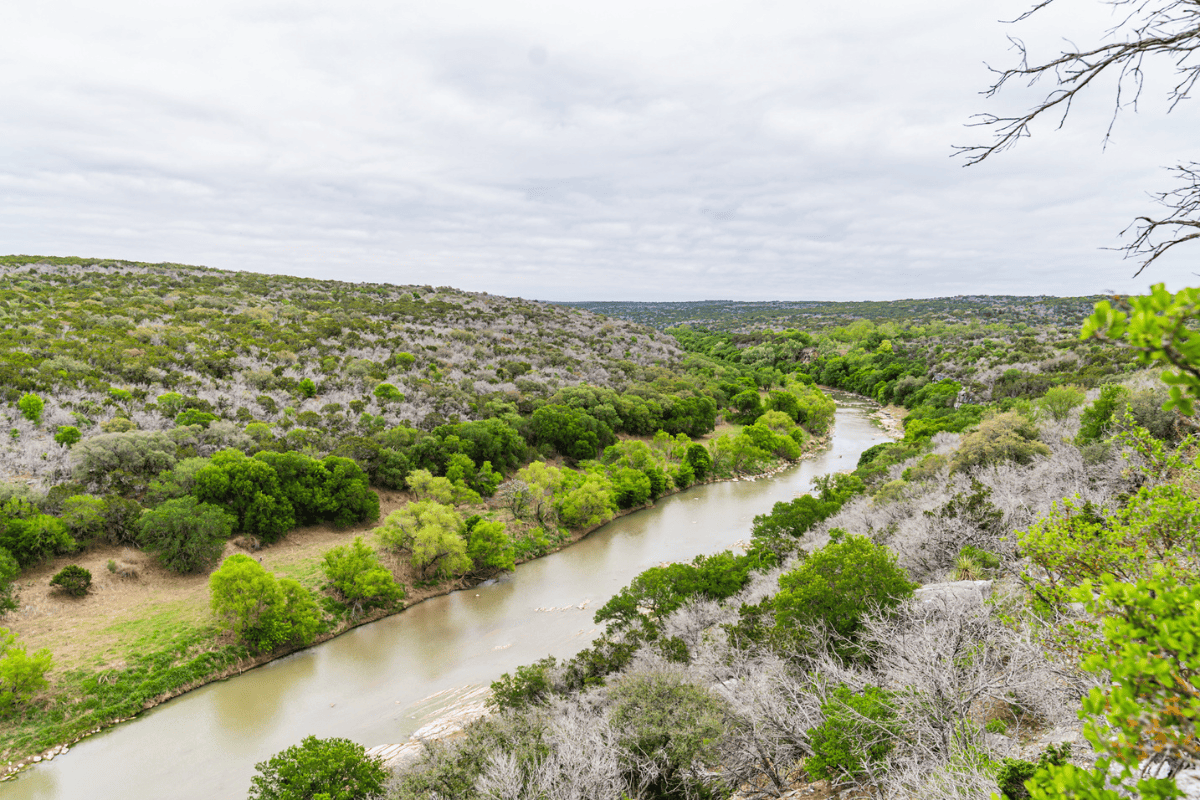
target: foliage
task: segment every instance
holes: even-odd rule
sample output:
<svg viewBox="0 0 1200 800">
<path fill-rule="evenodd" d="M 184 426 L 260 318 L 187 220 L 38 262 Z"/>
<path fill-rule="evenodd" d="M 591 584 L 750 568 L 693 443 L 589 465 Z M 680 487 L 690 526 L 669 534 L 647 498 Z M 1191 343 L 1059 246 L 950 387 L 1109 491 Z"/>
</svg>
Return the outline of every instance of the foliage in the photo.
<svg viewBox="0 0 1200 800">
<path fill-rule="evenodd" d="M 490 685 L 491 693 L 487 701 L 488 709 L 521 709 L 541 703 L 552 694 L 551 671 L 555 668 L 557 661 L 552 655 L 530 665 L 517 667 L 513 675 L 505 673 Z"/>
<path fill-rule="evenodd" d="M 835 651 L 844 658 L 857 658 L 863 655 L 854 643 L 863 618 L 868 613 L 893 607 L 911 596 L 918 585 L 908 580 L 906 571 L 897 565 L 895 556 L 885 547 L 875 544 L 867 537 L 851 535 L 815 551 L 796 568 L 780 577 L 780 589 L 774 600 L 777 633 L 782 637 L 796 639 L 808 626 L 823 625 L 839 639 L 834 645 Z"/>
<path fill-rule="evenodd" d="M 48 685 L 44 675 L 52 667 L 52 657 L 49 649 L 41 649 L 31 656 L 27 654 L 26 649 L 16 644 L 16 637 L 6 629 L 0 627 L 0 714 L 8 715 L 27 705 L 36 693 Z"/>
<path fill-rule="evenodd" d="M 610 723 L 616 731 L 621 748 L 625 751 L 624 762 L 637 796 L 649 798 L 679 798 L 699 783 L 698 770 L 715 756 L 715 742 L 725 731 L 725 704 L 717 697 L 703 688 L 671 674 L 628 675 L 612 689 Z"/>
<path fill-rule="evenodd" d="M 1153 285 L 1150 295 L 1118 299 L 1116 305 L 1106 300 L 1097 303 L 1093 314 L 1085 323 L 1081 332 L 1081 338 L 1096 337 L 1107 341 L 1120 342 L 1136 351 L 1141 365 L 1165 367 L 1161 378 L 1170 388 L 1170 399 L 1167 405 L 1189 416 L 1194 413 L 1194 403 L 1200 396 L 1200 335 L 1193 324 L 1200 309 L 1200 288 L 1188 288 L 1171 295 L 1161 283 Z"/>
<path fill-rule="evenodd" d="M 90 590 L 92 579 L 90 571 L 77 565 L 68 565 L 54 575 L 50 581 L 50 585 L 57 588 L 64 593 L 74 597 L 81 597 L 86 595 Z"/>
<path fill-rule="evenodd" d="M 391 513 L 376 531 L 382 544 L 395 550 L 410 553 L 412 566 L 420 571 L 424 577 L 448 577 L 462 573 L 472 567 L 472 562 L 467 553 L 467 543 L 461 534 L 464 528 L 463 518 L 451 507 L 432 500 L 419 500 Z"/>
<path fill-rule="evenodd" d="M 144 511 L 139 521 L 138 543 L 155 554 L 164 567 L 170 571 L 183 574 L 207 571 L 217 562 L 232 531 L 235 520 L 233 516 L 219 506 L 200 502 L 190 495 L 165 502 L 156 508 Z"/>
<path fill-rule="evenodd" d="M 1200 587 L 1159 576 L 1131 583 L 1118 582 L 1106 574 L 1097 588 L 1086 582 L 1077 590 L 1076 597 L 1086 603 L 1091 611 L 1104 614 L 1104 644 L 1082 664 L 1085 669 L 1107 676 L 1102 687 L 1093 688 L 1083 702 L 1081 716 L 1085 718 L 1084 735 L 1101 756 L 1091 771 L 1068 764 L 1048 766 L 1040 770 L 1027 785 L 1034 800 L 1065 796 L 1097 800 L 1117 800 L 1133 788 L 1143 759 L 1162 764 L 1178 759 L 1191 762 L 1200 756 L 1200 690 L 1200 641 L 1194 633 L 1200 628 Z M 1136 793 L 1144 798 L 1164 798 L 1178 794 L 1174 781 L 1166 777 L 1142 777 L 1136 781 Z"/>
<path fill-rule="evenodd" d="M 646 609 L 653 618 L 662 619 L 683 605 L 689 598 L 700 597 L 711 600 L 725 599 L 742 590 L 749 579 L 750 564 L 748 559 L 738 557 L 727 551 L 711 556 L 697 556 L 691 564 L 680 563 L 651 568 L 641 573 L 627 586 L 607 601 L 594 615 L 595 622 L 610 622 L 610 629 L 628 626 L 643 616 L 641 609 Z"/>
<path fill-rule="evenodd" d="M 1084 392 L 1075 387 L 1067 386 L 1059 386 L 1048 389 L 1041 399 L 1041 405 L 1052 418 L 1057 421 L 1062 421 L 1068 418 L 1072 410 L 1084 403 L 1085 397 Z"/>
<path fill-rule="evenodd" d="M 374 605 L 380 605 L 402 599 L 404 595 L 404 588 L 397 584 L 390 571 L 383 566 L 372 548 L 363 541 L 362 537 L 356 537 L 352 544 L 335 546 L 323 555 L 322 568 L 327 579 L 346 601 L 350 602 L 357 609 Z"/>
<path fill-rule="evenodd" d="M 235 519 L 234 531 L 254 534 L 267 543 L 274 541 L 295 525 L 294 508 L 280 486 L 278 474 L 270 465 L 257 458 L 251 458 L 236 450 L 224 450 L 214 455 L 209 464 L 196 473 L 194 495 L 200 502 L 218 505 L 229 511 Z"/>
<path fill-rule="evenodd" d="M 1075 442 L 1080 445 L 1100 440 L 1107 434 L 1115 413 L 1124 405 L 1129 396 L 1129 390 L 1120 385 L 1110 384 L 1101 388 L 1099 398 L 1081 413 L 1081 426 Z"/>
<path fill-rule="evenodd" d="M 499 571 L 512 571 L 515 567 L 515 555 L 512 541 L 503 522 L 492 520 L 487 520 L 474 516 L 466 521 L 465 526 L 467 544 L 466 555 L 471 560 L 473 571 L 479 574 L 486 574 Z"/>
<path fill-rule="evenodd" d="M 35 424 L 40 424 L 44 408 L 44 402 L 42 398 L 35 394 L 31 393 L 27 393 L 20 398 L 17 405 L 19 410 L 24 418 Z"/>
<path fill-rule="evenodd" d="M 70 447 L 79 442 L 82 438 L 82 434 L 77 426 L 73 426 L 62 425 L 58 427 L 54 436 L 54 441 L 59 444 Z"/>
<path fill-rule="evenodd" d="M 240 641 L 257 650 L 267 652 L 286 644 L 304 645 L 310 643 L 320 624 L 320 615 L 315 601 L 309 592 L 296 582 L 286 578 L 278 580 L 253 559 L 243 554 L 233 554 L 209 578 L 211 607 L 214 614 Z"/>
<path fill-rule="evenodd" d="M 18 606 L 16 577 L 20 574 L 20 566 L 12 555 L 5 548 L 0 548 L 0 616 L 19 607 Z"/>
<path fill-rule="evenodd" d="M 877 687 L 869 686 L 857 693 L 845 686 L 837 686 L 821 706 L 822 724 L 807 731 L 813 754 L 805 761 L 805 769 L 814 780 L 857 780 L 868 777 L 877 777 L 876 772 L 893 747 L 899 731 L 891 694 Z"/>
<path fill-rule="evenodd" d="M 1021 551 L 1044 578 L 1035 578 L 1031 569 L 1022 576 L 1041 600 L 1054 604 L 1065 602 L 1071 589 L 1088 580 L 1097 580 L 1106 574 L 1125 581 L 1148 578 L 1157 568 L 1167 574 L 1190 580 L 1200 574 L 1200 508 L 1193 497 L 1177 483 L 1142 486 L 1122 509 L 1107 513 L 1089 503 L 1066 499 L 1054 505 L 1050 513 L 1017 535 Z"/>
<path fill-rule="evenodd" d="M 4 524 L 0 532 L 0 546 L 9 551 L 23 568 L 45 560 L 55 555 L 73 551 L 76 546 L 75 540 L 71 537 L 65 524 L 58 518 L 43 514 L 33 514 L 27 518 L 11 517 L 6 520 L 0 515 L 0 523 Z"/>
<path fill-rule="evenodd" d="M 1034 776 L 1038 770 L 1066 765 L 1070 750 L 1070 743 L 1050 744 L 1039 756 L 1036 763 L 1020 759 L 1004 758 L 997 773 L 997 782 L 1004 800 L 1025 800 L 1031 796 L 1025 783 Z"/>
<path fill-rule="evenodd" d="M 363 746 L 346 739 L 309 737 L 256 765 L 256 775 L 252 777 L 248 799 L 253 800 L 363 800 L 381 795 L 389 774 L 378 759 L 367 755 Z"/>
<path fill-rule="evenodd" d="M 1037 440 L 1038 430 L 1032 422 L 1016 412 L 1005 412 L 980 422 L 978 430 L 964 437 L 951 463 L 954 470 L 961 470 L 1008 461 L 1024 464 L 1031 462 L 1035 457 L 1050 455 L 1050 448 Z"/>
</svg>

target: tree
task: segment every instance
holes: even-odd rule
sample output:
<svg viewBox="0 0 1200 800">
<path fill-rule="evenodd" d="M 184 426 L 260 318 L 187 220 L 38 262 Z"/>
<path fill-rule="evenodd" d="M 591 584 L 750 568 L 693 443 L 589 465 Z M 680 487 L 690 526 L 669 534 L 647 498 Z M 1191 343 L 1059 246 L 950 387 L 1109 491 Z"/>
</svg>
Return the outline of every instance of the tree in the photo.
<svg viewBox="0 0 1200 800">
<path fill-rule="evenodd" d="M 383 525 L 376 529 L 381 541 L 392 549 L 411 553 L 411 565 L 422 572 L 423 577 L 449 577 L 471 568 L 472 563 L 466 552 L 467 543 L 461 535 L 464 525 L 462 518 L 453 508 L 430 500 L 421 500 L 410 504 L 388 515 Z"/>
<path fill-rule="evenodd" d="M 352 544 L 335 546 L 324 554 L 322 568 L 330 583 L 354 608 L 356 612 L 372 605 L 381 605 L 404 597 L 404 589 L 395 580 L 390 571 L 381 564 L 373 549 L 363 541 L 362 537 L 356 537 Z"/>
<path fill-rule="evenodd" d="M 1120 112 L 1125 108 L 1136 108 L 1145 78 L 1143 67 L 1149 63 L 1171 61 L 1175 75 L 1167 92 L 1171 109 L 1188 97 L 1200 76 L 1200 65 L 1190 58 L 1200 46 L 1200 12 L 1194 0 L 1107 0 L 1112 6 L 1124 8 L 1128 12 L 1108 34 L 1109 41 L 1094 46 L 1068 49 L 1054 58 L 1030 63 L 1024 43 L 1010 36 L 1021 58 L 1015 67 L 995 71 L 998 77 L 985 95 L 996 96 L 1010 80 L 1031 84 L 1044 76 L 1052 79 L 1054 88 L 1028 111 L 1017 116 L 979 115 L 976 124 L 994 130 L 992 143 L 956 148 L 967 156 L 967 164 L 976 164 L 1031 135 L 1031 124 L 1044 115 L 1057 116 L 1061 127 L 1078 95 L 1105 74 L 1115 78 L 1116 92 L 1113 116 L 1104 137 L 1106 141 Z M 1135 276 L 1178 244 L 1200 238 L 1200 163 L 1188 162 L 1172 168 L 1179 181 L 1177 188 L 1158 194 L 1157 201 L 1169 211 L 1161 217 L 1140 216 L 1124 232 L 1134 229 L 1133 239 L 1122 248 L 1126 257 L 1142 259 Z M 1031 10 L 1017 18 L 1018 23 L 1052 4 L 1055 0 L 1039 0 Z"/>
<path fill-rule="evenodd" d="M 139 544 L 155 553 L 164 567 L 174 572 L 183 574 L 206 571 L 220 558 L 225 542 L 231 534 L 235 518 L 219 506 L 200 502 L 189 496 L 166 501 L 156 508 L 144 512 L 139 521 Z"/>
<path fill-rule="evenodd" d="M 980 423 L 978 430 L 963 437 L 961 444 L 952 461 L 952 470 L 963 470 L 973 467 L 1010 461 L 1022 464 L 1030 463 L 1035 457 L 1051 455 L 1049 447 L 1037 440 L 1038 430 L 1030 420 L 1013 411 L 997 415 Z"/>
<path fill-rule="evenodd" d="M 266 652 L 288 643 L 302 645 L 310 643 L 320 624 L 320 614 L 310 593 L 294 580 L 286 579 L 278 580 L 252 558 L 243 554 L 235 554 L 228 557 L 210 577 L 210 604 L 213 612 L 240 641 L 257 650 Z"/>
<path fill-rule="evenodd" d="M 475 516 L 466 522 L 467 540 L 466 554 L 471 560 L 476 573 L 489 573 L 497 571 L 509 571 L 515 569 L 515 558 L 513 544 L 508 534 L 504 523 Z"/>
<path fill-rule="evenodd" d="M 17 645 L 15 636 L 6 629 L 0 627 L 0 713 L 7 714 L 28 703 L 39 690 L 46 687 L 48 683 L 44 676 L 52 665 L 52 657 L 49 649 L 42 649 L 29 656 L 24 647 Z"/>
<path fill-rule="evenodd" d="M 815 551 L 797 568 L 779 577 L 780 590 L 774 598 L 776 630 L 786 638 L 794 638 L 806 626 L 823 625 L 839 638 L 834 649 L 845 658 L 860 655 L 854 641 L 866 614 L 875 610 L 891 608 L 912 595 L 918 584 L 911 582 L 891 551 L 863 536 L 850 535 Z"/>
<path fill-rule="evenodd" d="M 27 393 L 20 398 L 18 402 L 18 408 L 24 417 L 35 424 L 40 424 L 44 408 L 44 401 L 38 395 L 31 393 Z"/>
<path fill-rule="evenodd" d="M 266 463 L 256 458 L 250 458 L 239 451 L 228 449 L 216 453 L 208 464 L 196 474 L 194 493 L 197 499 L 222 506 L 233 514 L 237 520 L 235 530 L 253 534 L 268 542 L 274 542 L 295 524 L 294 509 L 281 487 L 277 473 Z"/>
<path fill-rule="evenodd" d="M 58 426 L 54 438 L 55 442 L 65 446 L 70 447 L 79 442 L 82 437 L 80 430 L 75 426 L 65 426 Z"/>
<path fill-rule="evenodd" d="M 16 609 L 18 605 L 15 578 L 20 574 L 20 567 L 16 560 L 7 549 L 0 547 L 0 615 Z"/>
<path fill-rule="evenodd" d="M 320 739 L 310 735 L 301 742 L 256 765 L 257 774 L 251 779 L 248 800 L 364 800 L 382 795 L 389 773 L 377 758 L 368 756 L 363 746 L 342 738 Z"/>
<path fill-rule="evenodd" d="M 1073 409 L 1083 404 L 1085 397 L 1083 392 L 1079 388 L 1068 386 L 1060 386 L 1049 389 L 1040 401 L 1042 405 L 1054 420 L 1059 421 L 1065 420 Z"/>
</svg>

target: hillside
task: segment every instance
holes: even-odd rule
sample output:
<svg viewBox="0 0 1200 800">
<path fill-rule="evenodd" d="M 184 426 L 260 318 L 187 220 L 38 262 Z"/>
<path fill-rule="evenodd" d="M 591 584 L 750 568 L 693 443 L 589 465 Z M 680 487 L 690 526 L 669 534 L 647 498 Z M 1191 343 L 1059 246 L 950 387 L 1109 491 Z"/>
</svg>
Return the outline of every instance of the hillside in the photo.
<svg viewBox="0 0 1200 800">
<path fill-rule="evenodd" d="M 66 477 L 66 449 L 53 443 L 51 436 L 60 425 L 77 426 L 85 436 L 101 431 L 119 415 L 145 431 L 171 428 L 178 412 L 192 407 L 240 424 L 261 421 L 284 428 L 342 434 L 364 424 L 389 427 L 404 423 L 430 429 L 446 422 L 494 416 L 580 383 L 615 388 L 676 374 L 681 352 L 671 338 L 640 325 L 534 301 L 465 292 L 446 287 L 357 284 L 190 267 L 67 258 L 0 257 L 0 420 L 11 433 L 0 446 L 0 480 L 32 480 L 44 484 Z M 34 428 L 16 411 L 15 402 L 26 393 L 40 394 L 46 404 L 42 426 Z M 177 407 L 162 408 L 155 399 L 169 391 L 183 396 Z M 395 386 L 397 394 L 378 394 L 380 384 Z"/>
</svg>

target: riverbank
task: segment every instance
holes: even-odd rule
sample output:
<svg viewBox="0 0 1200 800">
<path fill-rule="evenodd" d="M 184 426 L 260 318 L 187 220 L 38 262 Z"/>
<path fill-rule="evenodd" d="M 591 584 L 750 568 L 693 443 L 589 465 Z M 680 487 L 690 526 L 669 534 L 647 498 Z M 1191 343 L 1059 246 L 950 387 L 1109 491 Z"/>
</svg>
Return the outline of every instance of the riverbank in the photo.
<svg viewBox="0 0 1200 800">
<path fill-rule="evenodd" d="M 200 687 L 253 670 L 306 648 L 283 649 L 269 654 L 251 654 L 231 641 L 220 639 L 208 615 L 207 575 L 178 576 L 164 571 L 142 553 L 106 547 L 50 563 L 22 577 L 22 607 L 9 622 L 30 652 L 46 646 L 56 653 L 54 681 L 40 714 L 5 722 L 7 745 L 0 773 L 6 781 L 26 767 L 58 757 L 81 740 Z M 321 588 L 320 555 L 330 547 L 368 533 L 375 524 L 339 531 L 323 527 L 297 529 L 271 547 L 252 553 L 270 572 L 298 580 L 312 590 Z M 370 611 L 352 619 L 344 619 L 315 639 L 313 645 L 327 642 L 359 627 L 399 613 L 432 598 L 477 586 L 489 577 L 460 578 L 433 585 L 419 585 L 405 559 L 394 557 L 389 565 L 410 588 L 404 604 Z M 160 689 L 104 719 L 95 713 L 72 717 L 71 710 L 81 707 L 91 685 L 116 690 L 129 683 L 134 695 L 150 680 Z M 47 589 L 48 577 L 69 562 L 82 565 L 94 575 L 94 594 L 79 600 L 58 596 Z M 779 463 L 760 473 L 708 479 L 692 486 L 772 477 L 797 462 Z M 537 557 L 569 548 L 609 522 L 575 530 Z M 137 563 L 137 578 L 121 578 L 103 567 L 110 558 Z M 405 492 L 381 493 L 381 517 L 412 499 Z M 817 456 L 828 444 L 828 437 L 812 440 L 802 460 Z M 652 507 L 652 503 L 618 512 L 613 520 Z M 225 553 L 242 552 L 230 544 Z M 687 490 L 670 490 L 664 497 Z"/>
</svg>

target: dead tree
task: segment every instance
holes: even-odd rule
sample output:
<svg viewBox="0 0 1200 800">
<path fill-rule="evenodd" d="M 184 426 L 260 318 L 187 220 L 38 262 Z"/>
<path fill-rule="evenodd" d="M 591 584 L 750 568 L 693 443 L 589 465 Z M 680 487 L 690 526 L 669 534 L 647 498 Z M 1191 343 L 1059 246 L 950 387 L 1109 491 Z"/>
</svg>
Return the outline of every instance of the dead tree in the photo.
<svg viewBox="0 0 1200 800">
<path fill-rule="evenodd" d="M 1020 57 L 1017 66 L 992 70 L 998 77 L 984 95 L 992 98 L 1010 81 L 1026 81 L 1030 86 L 1045 78 L 1053 81 L 1053 88 L 1031 109 L 1017 116 L 975 115 L 973 124 L 994 130 L 991 143 L 954 148 L 967 158 L 966 165 L 976 164 L 1031 135 L 1030 125 L 1042 116 L 1058 117 L 1058 128 L 1063 125 L 1077 96 L 1103 76 L 1114 75 L 1116 84 L 1113 113 L 1103 139 L 1106 143 L 1121 110 L 1136 110 L 1145 80 L 1144 68 L 1151 62 L 1168 62 L 1175 75 L 1167 95 L 1170 111 L 1190 95 L 1200 76 L 1200 0 L 1102 0 L 1125 14 L 1108 32 L 1106 42 L 1093 47 L 1069 49 L 1048 60 L 1030 63 L 1025 43 L 1014 36 L 1009 37 Z M 1160 216 L 1139 216 L 1121 234 L 1132 232 L 1132 239 L 1120 249 L 1126 257 L 1142 260 L 1134 278 L 1153 262 L 1180 243 L 1200 238 L 1200 162 L 1184 162 L 1170 169 L 1180 182 L 1177 187 L 1153 196 L 1168 211 Z M 1013 22 L 1020 22 L 1056 1 L 1041 0 Z"/>
</svg>

